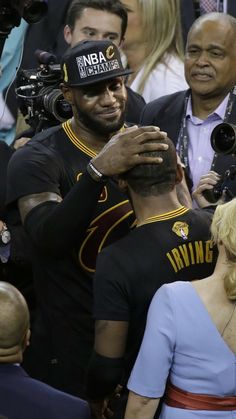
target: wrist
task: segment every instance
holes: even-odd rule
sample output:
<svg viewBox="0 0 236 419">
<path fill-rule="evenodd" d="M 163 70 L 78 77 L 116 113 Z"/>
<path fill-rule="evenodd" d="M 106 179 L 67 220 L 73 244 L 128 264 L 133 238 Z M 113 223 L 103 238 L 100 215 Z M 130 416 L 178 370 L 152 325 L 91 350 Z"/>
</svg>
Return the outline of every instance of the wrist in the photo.
<svg viewBox="0 0 236 419">
<path fill-rule="evenodd" d="M 102 174 L 94 165 L 91 161 L 90 161 L 87 166 L 87 171 L 91 178 L 95 181 L 99 183 L 106 183 L 108 181 L 108 177 Z"/>
<path fill-rule="evenodd" d="M 9 230 L 8 229 L 7 225 L 3 222 L 1 220 L 0 225 L 0 245 L 6 245 L 10 242 L 11 238 L 11 235 Z"/>
</svg>

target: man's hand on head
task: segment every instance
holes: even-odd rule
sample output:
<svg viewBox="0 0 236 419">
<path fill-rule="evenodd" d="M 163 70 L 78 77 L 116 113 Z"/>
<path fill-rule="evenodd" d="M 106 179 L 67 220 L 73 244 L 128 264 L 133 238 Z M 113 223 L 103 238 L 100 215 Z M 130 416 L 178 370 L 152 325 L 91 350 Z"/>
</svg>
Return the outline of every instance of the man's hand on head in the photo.
<svg viewBox="0 0 236 419">
<path fill-rule="evenodd" d="M 100 173 L 106 176 L 112 176 L 120 174 L 130 169 L 138 164 L 157 164 L 162 163 L 162 158 L 158 157 L 149 157 L 141 154 L 145 152 L 168 150 L 168 145 L 160 141 L 166 139 L 167 134 L 155 126 L 149 126 L 141 127 L 133 126 L 113 136 L 96 157 L 92 159 L 92 163 Z"/>
</svg>

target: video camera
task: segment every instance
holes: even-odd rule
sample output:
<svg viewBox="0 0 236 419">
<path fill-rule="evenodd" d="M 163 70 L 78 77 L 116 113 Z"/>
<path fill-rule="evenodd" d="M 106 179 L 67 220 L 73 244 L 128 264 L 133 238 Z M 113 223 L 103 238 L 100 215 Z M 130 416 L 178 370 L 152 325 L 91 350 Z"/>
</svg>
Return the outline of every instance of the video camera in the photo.
<svg viewBox="0 0 236 419">
<path fill-rule="evenodd" d="M 16 80 L 16 94 L 19 108 L 25 117 L 26 121 L 33 129 L 35 133 L 54 125 L 56 125 L 69 119 L 72 115 L 72 110 L 70 104 L 65 100 L 59 87 L 62 80 L 62 75 L 60 65 L 56 63 L 56 59 L 55 55 L 36 49 L 35 54 L 39 63 L 38 69 L 20 70 L 18 73 Z"/>
<path fill-rule="evenodd" d="M 212 148 L 216 153 L 226 155 L 232 154 L 236 154 L 236 126 L 232 124 L 228 123 L 221 123 L 214 128 L 211 135 L 210 139 Z M 208 190 L 204 191 L 204 195 L 206 199 L 210 202 L 214 203 L 218 201 L 221 197 L 224 192 L 225 201 L 230 200 L 236 196 L 236 165 L 231 165 L 224 174 L 222 178 L 212 190 Z"/>
</svg>

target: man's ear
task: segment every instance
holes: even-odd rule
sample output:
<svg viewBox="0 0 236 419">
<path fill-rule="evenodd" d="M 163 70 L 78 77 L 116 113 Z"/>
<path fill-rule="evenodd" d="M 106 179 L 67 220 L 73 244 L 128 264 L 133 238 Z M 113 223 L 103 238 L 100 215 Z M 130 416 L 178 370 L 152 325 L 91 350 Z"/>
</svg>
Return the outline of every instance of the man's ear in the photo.
<svg viewBox="0 0 236 419">
<path fill-rule="evenodd" d="M 72 41 L 72 36 L 71 27 L 70 29 L 69 25 L 65 25 L 63 32 L 64 34 L 64 38 L 67 44 L 70 45 L 71 45 Z"/>
<path fill-rule="evenodd" d="M 184 171 L 182 165 L 177 163 L 176 176 L 176 184 L 182 183 L 181 182 L 183 179 L 184 175 Z"/>
<path fill-rule="evenodd" d="M 127 181 L 119 177 L 118 180 L 118 184 L 119 188 L 122 192 L 126 192 L 128 188 L 128 186 Z"/>
<path fill-rule="evenodd" d="M 30 341 L 31 333 L 30 329 L 27 329 L 27 330 L 23 338 L 22 345 L 22 350 L 24 351 L 26 348 L 27 347 L 30 345 Z"/>
<path fill-rule="evenodd" d="M 66 101 L 71 105 L 73 105 L 74 104 L 73 95 L 71 88 L 67 86 L 63 83 L 61 83 L 60 86 L 60 88 Z"/>
<path fill-rule="evenodd" d="M 121 48 L 122 49 L 124 44 L 125 38 L 124 36 L 123 39 L 122 37 L 119 44 L 119 48 Z"/>
</svg>

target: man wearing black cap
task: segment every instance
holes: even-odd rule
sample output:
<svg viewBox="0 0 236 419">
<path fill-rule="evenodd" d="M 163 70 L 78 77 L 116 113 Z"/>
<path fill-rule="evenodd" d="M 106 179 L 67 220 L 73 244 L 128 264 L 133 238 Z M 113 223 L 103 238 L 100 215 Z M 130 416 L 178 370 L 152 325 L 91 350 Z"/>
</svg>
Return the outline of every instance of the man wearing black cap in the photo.
<svg viewBox="0 0 236 419">
<path fill-rule="evenodd" d="M 117 47 L 111 41 L 83 41 L 66 53 L 62 60 L 63 80 L 62 89 L 65 97 L 72 107 L 73 118 L 59 126 L 48 129 L 35 136 L 26 146 L 14 154 L 9 164 L 8 181 L 8 203 L 12 205 L 18 204 L 23 222 L 34 248 L 34 276 L 38 301 L 38 314 L 34 325 L 30 349 L 25 355 L 25 367 L 31 375 L 72 394 L 84 396 L 83 383 L 84 375 L 93 345 L 92 294 L 93 277 L 97 254 L 102 248 L 126 234 L 134 221 L 132 210 L 126 196 L 118 190 L 115 175 L 122 173 L 139 163 L 161 163 L 161 158 L 142 156 L 141 152 L 167 148 L 166 144 L 146 142 L 166 137 L 157 127 L 126 127 L 124 123 L 124 113 L 126 101 L 126 90 L 124 84 L 124 76 L 130 71 L 123 68 Z"/>
</svg>

